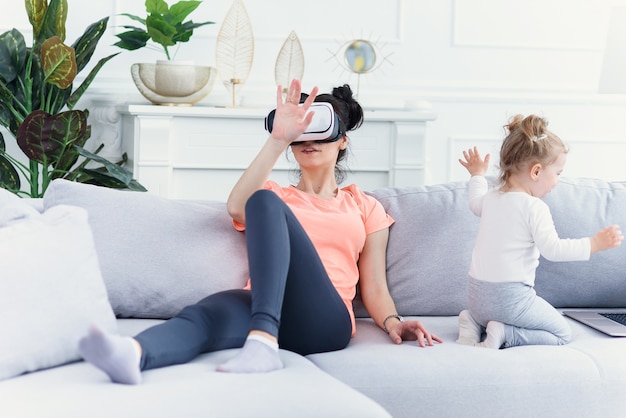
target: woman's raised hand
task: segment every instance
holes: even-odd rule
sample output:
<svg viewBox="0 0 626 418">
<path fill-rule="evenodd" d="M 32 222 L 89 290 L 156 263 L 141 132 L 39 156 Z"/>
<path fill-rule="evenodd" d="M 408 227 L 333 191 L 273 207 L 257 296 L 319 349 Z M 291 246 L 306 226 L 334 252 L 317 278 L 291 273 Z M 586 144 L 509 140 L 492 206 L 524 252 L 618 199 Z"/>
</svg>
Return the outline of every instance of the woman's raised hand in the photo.
<svg viewBox="0 0 626 418">
<path fill-rule="evenodd" d="M 306 130 L 312 120 L 314 112 L 306 112 L 314 101 L 318 91 L 318 87 L 314 87 L 305 102 L 301 105 L 299 104 L 301 93 L 301 81 L 294 79 L 289 88 L 284 102 L 283 103 L 282 86 L 278 86 L 277 91 L 277 95 L 276 112 L 274 117 L 273 126 L 271 137 L 280 141 L 285 141 L 287 145 L 299 138 Z"/>
</svg>

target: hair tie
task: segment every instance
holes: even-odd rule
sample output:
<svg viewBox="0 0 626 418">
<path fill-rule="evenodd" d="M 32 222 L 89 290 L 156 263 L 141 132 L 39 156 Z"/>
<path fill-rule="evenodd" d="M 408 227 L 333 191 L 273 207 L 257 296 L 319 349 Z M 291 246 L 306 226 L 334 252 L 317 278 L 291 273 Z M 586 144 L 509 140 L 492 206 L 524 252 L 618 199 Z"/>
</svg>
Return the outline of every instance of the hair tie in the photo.
<svg viewBox="0 0 626 418">
<path fill-rule="evenodd" d="M 547 133 L 546 135 L 545 133 L 538 136 L 536 135 L 531 138 L 533 142 L 536 142 L 543 139 L 547 138 Z"/>
</svg>

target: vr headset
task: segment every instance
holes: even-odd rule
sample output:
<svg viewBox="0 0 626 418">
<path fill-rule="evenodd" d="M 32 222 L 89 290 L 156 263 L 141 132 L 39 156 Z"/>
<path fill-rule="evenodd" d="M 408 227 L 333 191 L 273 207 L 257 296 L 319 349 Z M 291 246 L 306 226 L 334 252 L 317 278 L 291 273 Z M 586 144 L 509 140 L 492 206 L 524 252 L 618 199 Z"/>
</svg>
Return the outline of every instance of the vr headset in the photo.
<svg viewBox="0 0 626 418">
<path fill-rule="evenodd" d="M 290 145 L 298 145 L 304 142 L 311 141 L 318 143 L 322 143 L 335 142 L 343 136 L 340 127 L 340 121 L 331 104 L 326 102 L 313 102 L 305 115 L 312 111 L 315 112 L 313 118 L 306 131 L 295 141 Z M 276 110 L 274 108 L 265 119 L 265 130 L 270 133 L 272 132 L 274 118 Z"/>
</svg>

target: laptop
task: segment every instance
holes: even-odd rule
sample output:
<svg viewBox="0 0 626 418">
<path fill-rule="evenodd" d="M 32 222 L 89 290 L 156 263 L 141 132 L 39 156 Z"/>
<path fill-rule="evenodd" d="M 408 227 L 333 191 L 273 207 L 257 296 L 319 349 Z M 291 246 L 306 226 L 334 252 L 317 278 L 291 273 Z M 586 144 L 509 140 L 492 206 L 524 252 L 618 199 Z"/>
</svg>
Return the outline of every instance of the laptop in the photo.
<svg viewBox="0 0 626 418">
<path fill-rule="evenodd" d="M 588 326 L 613 337 L 626 337 L 626 311 L 614 311 L 590 310 L 588 311 L 563 311 L 563 315 L 571 318 Z"/>
</svg>

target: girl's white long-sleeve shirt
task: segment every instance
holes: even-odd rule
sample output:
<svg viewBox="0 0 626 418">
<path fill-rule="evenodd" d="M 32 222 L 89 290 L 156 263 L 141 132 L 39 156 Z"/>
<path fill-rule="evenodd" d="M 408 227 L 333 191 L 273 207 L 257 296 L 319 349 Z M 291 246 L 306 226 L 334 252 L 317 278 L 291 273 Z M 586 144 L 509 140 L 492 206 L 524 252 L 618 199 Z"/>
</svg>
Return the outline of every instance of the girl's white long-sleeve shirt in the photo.
<svg viewBox="0 0 626 418">
<path fill-rule="evenodd" d="M 478 234 L 473 252 L 469 274 L 475 279 L 492 282 L 522 282 L 534 287 L 535 271 L 539 263 L 539 255 L 551 261 L 566 261 L 589 260 L 591 248 L 590 238 L 572 239 L 561 239 L 556 231 L 549 208 L 545 202 L 524 192 L 503 192 L 496 190 L 490 190 L 487 180 L 482 176 L 473 176 L 468 183 L 469 205 L 472 212 L 481 218 Z"/>
</svg>

